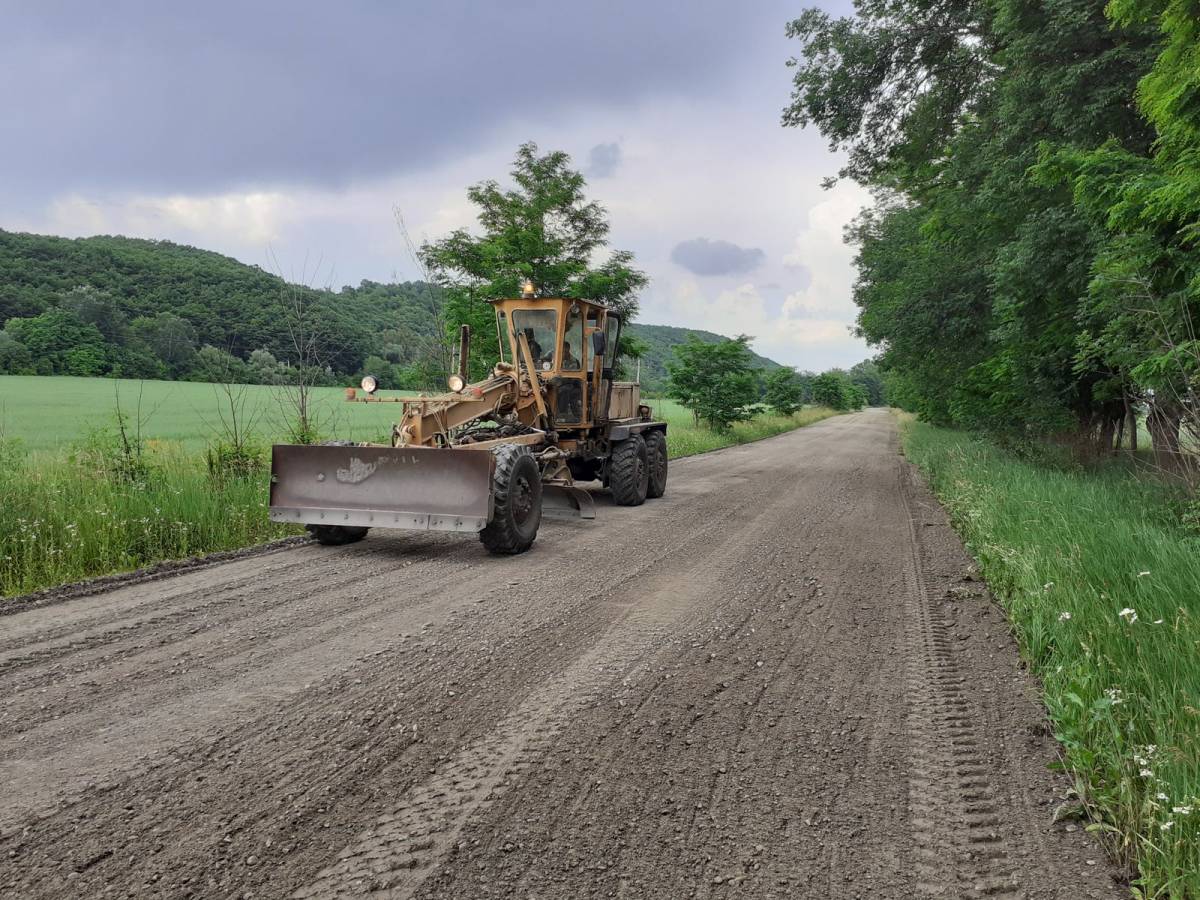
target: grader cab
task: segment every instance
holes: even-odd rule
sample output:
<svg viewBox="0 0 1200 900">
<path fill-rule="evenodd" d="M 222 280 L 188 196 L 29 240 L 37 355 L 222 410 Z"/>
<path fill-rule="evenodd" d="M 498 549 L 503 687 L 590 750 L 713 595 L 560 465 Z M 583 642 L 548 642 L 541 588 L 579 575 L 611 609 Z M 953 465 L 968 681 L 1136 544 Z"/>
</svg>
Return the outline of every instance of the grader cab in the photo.
<svg viewBox="0 0 1200 900">
<path fill-rule="evenodd" d="M 371 527 L 476 532 L 487 549 L 495 553 L 522 553 L 534 543 L 544 510 L 594 519 L 594 501 L 583 485 L 597 483 L 610 490 L 615 504 L 631 506 L 664 495 L 667 475 L 666 423 L 652 420 L 649 408 L 640 404 L 639 385 L 613 381 L 622 323 L 617 315 L 602 304 L 575 298 L 538 297 L 528 283 L 521 296 L 493 301 L 501 356 L 485 379 L 469 384 L 470 332 L 465 325 L 460 336 L 458 371 L 448 377 L 448 393 L 401 398 L 379 395 L 374 378 L 363 378 L 363 395 L 350 388 L 348 400 L 361 403 L 397 403 L 401 408 L 388 445 L 337 443 L 319 446 L 275 445 L 272 455 L 270 514 L 273 521 L 302 523 L 321 543 L 338 544 L 360 540 Z"/>
</svg>

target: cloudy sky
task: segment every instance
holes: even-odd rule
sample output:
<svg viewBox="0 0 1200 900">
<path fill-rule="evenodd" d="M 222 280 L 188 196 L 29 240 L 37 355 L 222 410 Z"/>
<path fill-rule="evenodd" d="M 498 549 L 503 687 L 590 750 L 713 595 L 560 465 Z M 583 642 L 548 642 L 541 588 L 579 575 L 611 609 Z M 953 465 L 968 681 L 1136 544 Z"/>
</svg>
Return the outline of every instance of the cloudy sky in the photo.
<svg viewBox="0 0 1200 900">
<path fill-rule="evenodd" d="M 870 351 L 847 331 L 853 320 L 851 251 L 842 244 L 842 229 L 867 198 L 853 183 L 824 191 L 819 183 L 840 166 L 818 134 L 779 126 L 790 85 L 784 24 L 809 3 L 844 12 L 850 0 L 752 0 L 578 0 L 347 2 L 68 3 L 0 1 L 0 82 L 8 86 L 0 128 L 0 228 L 75 236 L 104 233 L 169 239 L 219 251 L 311 283 L 339 285 L 418 276 L 392 215 L 399 208 L 415 241 L 474 222 L 465 187 L 484 178 L 504 178 L 517 146 L 525 140 L 570 153 L 611 216 L 613 246 L 632 250 L 653 281 L 642 297 L 641 321 L 753 334 L 757 351 L 808 370 L 856 363 Z"/>
</svg>

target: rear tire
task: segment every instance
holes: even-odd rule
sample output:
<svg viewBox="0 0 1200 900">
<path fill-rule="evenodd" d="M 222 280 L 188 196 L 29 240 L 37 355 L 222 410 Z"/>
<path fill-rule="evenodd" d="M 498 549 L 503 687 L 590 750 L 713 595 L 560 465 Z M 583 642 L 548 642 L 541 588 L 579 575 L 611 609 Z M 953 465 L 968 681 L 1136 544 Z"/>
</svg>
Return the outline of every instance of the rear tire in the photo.
<svg viewBox="0 0 1200 900">
<path fill-rule="evenodd" d="M 494 554 L 508 555 L 522 553 L 531 547 L 536 537 L 542 516 L 542 482 L 539 467 L 527 447 L 518 445 L 500 445 L 492 451 L 496 461 L 493 479 L 493 515 L 491 521 L 480 532 L 480 540 L 488 551 Z"/>
<path fill-rule="evenodd" d="M 609 477 L 610 486 L 615 503 L 622 506 L 634 506 L 641 505 L 647 497 L 649 469 L 647 447 L 645 440 L 639 435 L 634 435 L 615 444 L 610 458 Z"/>
<path fill-rule="evenodd" d="M 306 528 L 312 537 L 322 545 L 337 546 L 349 544 L 362 540 L 370 530 L 365 527 L 308 524 Z"/>
<path fill-rule="evenodd" d="M 648 479 L 647 498 L 660 498 L 665 494 L 668 471 L 668 456 L 666 434 L 660 431 L 652 431 L 645 435 L 648 458 Z"/>
</svg>

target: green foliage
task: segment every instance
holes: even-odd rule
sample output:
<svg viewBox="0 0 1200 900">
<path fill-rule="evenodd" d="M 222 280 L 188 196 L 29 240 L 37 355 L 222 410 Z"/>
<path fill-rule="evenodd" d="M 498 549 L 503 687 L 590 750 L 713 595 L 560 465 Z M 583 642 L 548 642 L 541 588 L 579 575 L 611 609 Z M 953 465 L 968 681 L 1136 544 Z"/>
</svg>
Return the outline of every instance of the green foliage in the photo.
<svg viewBox="0 0 1200 900">
<path fill-rule="evenodd" d="M 170 448 L 146 451 L 143 462 L 151 477 L 133 481 L 115 467 L 110 445 L 80 449 L 71 455 L 40 456 L 20 469 L 0 465 L 0 596 L 9 596 L 87 577 L 128 570 L 153 563 L 247 546 L 291 533 L 296 529 L 269 522 L 265 514 L 268 481 L 258 472 L 251 477 L 210 478 L 203 462 Z"/>
<path fill-rule="evenodd" d="M 795 93 L 784 123 L 816 125 L 851 157 L 847 172 L 876 189 L 877 204 L 862 215 L 852 231 L 860 274 L 855 290 L 860 334 L 881 349 L 878 380 L 860 381 L 872 403 L 884 378 L 895 386 L 893 400 L 931 420 L 1024 435 L 1072 431 L 1102 445 L 1123 412 L 1129 374 L 1098 354 L 1079 351 L 1097 325 L 1088 290 L 1106 248 L 1102 222 L 1079 206 L 1069 186 L 1037 172 L 1038 160 L 1050 152 L 1089 152 L 1111 137 L 1133 158 L 1148 154 L 1154 136 L 1129 102 L 1139 78 L 1150 66 L 1157 46 L 1153 29 L 1131 20 L 1114 29 L 1094 0 L 1062 0 L 1051 5 L 1012 0 L 947 4 L 933 0 L 857 0 L 855 17 L 839 19 L 811 10 L 791 26 L 806 55 L 796 63 Z"/>
<path fill-rule="evenodd" d="M 21 344 L 33 358 L 35 371 L 39 374 L 63 373 L 88 376 L 106 374 L 109 366 L 109 349 L 102 334 L 94 324 L 83 322 L 72 310 L 53 308 L 33 318 L 10 319 L 6 324 L 5 330 L 11 338 Z"/>
<path fill-rule="evenodd" d="M 862 386 L 851 380 L 850 376 L 842 370 L 834 369 L 821 374 L 814 379 L 812 389 L 813 402 L 821 406 L 825 406 L 838 411 L 852 411 L 860 409 L 867 404 L 867 392 Z"/>
<path fill-rule="evenodd" d="M 33 357 L 29 350 L 11 333 L 7 331 L 0 331 L 0 374 L 30 374 L 34 373 Z"/>
<path fill-rule="evenodd" d="M 1121 861 L 1137 864 L 1139 896 L 1180 898 L 1200 896 L 1200 847 L 1196 818 L 1200 811 L 1200 706 L 1200 604 L 1194 586 L 1200 582 L 1198 539 L 1170 516 L 1163 487 L 1116 468 L 1097 474 L 1080 469 L 1058 470 L 1016 459 L 984 441 L 917 423 L 906 429 L 905 452 L 925 473 L 1007 611 L 1027 659 L 1042 683 L 1048 708 L 1068 763 L 1085 789 L 1085 800 L 1101 836 Z"/>
<path fill-rule="evenodd" d="M 757 380 L 751 366 L 752 356 L 749 349 L 749 336 L 741 335 L 734 339 L 716 343 L 708 343 L 693 337 L 675 348 L 676 360 L 668 365 L 670 376 L 668 395 L 691 410 L 697 421 L 703 421 L 718 432 L 725 431 L 736 421 L 751 418 L 752 412 L 747 408 L 758 398 Z"/>
<path fill-rule="evenodd" d="M 674 358 L 674 348 L 687 342 L 691 335 L 708 342 L 721 342 L 729 338 L 707 331 L 670 326 L 652 325 L 640 323 L 627 324 L 623 325 L 623 339 L 634 336 L 646 345 L 639 358 L 641 362 L 641 383 L 645 391 L 657 392 L 666 390 L 668 379 L 668 365 Z M 781 367 L 779 363 L 752 352 L 752 367 L 765 375 Z M 628 355 L 627 347 L 623 346 L 622 351 Z"/>
<path fill-rule="evenodd" d="M 672 459 L 763 439 L 806 426 L 836 415 L 836 411 L 823 407 L 811 407 L 800 410 L 789 416 L 766 413 L 756 415 L 751 419 L 734 422 L 728 430 L 718 431 L 703 423 L 698 423 L 689 409 L 672 400 L 660 399 L 651 401 L 653 417 L 668 422 L 668 436 L 669 452 Z"/>
<path fill-rule="evenodd" d="M 804 402 L 804 386 L 795 370 L 790 368 L 779 368 L 769 373 L 764 380 L 764 401 L 779 415 L 790 416 L 802 407 Z"/>
<path fill-rule="evenodd" d="M 865 404 L 871 406 L 881 406 L 886 404 L 886 389 L 883 376 L 877 364 L 871 360 L 864 360 L 850 369 L 849 376 L 852 382 L 860 387 L 865 397 Z"/>
<path fill-rule="evenodd" d="M 605 303 L 629 322 L 637 315 L 636 292 L 648 283 L 645 274 L 632 267 L 633 255 L 626 251 L 612 251 L 596 266 L 592 261 L 606 248 L 609 229 L 605 208 L 585 198 L 585 178 L 570 167 L 570 156 L 560 151 L 539 155 L 537 145 L 528 142 L 519 148 L 510 174 L 516 186 L 505 190 L 493 179 L 470 186 L 466 196 L 477 208 L 481 237 L 460 228 L 439 241 L 423 243 L 419 255 L 446 294 L 445 321 L 449 336 L 455 337 L 461 324 L 470 324 L 474 335 L 472 377 L 482 377 L 499 353 L 494 320 L 488 299 L 519 296 L 523 282 L 531 280 L 541 296 L 578 297 Z"/>
<path fill-rule="evenodd" d="M 441 360 L 440 289 L 424 283 L 380 284 L 368 281 L 336 291 L 287 284 L 279 277 L 218 254 L 166 242 L 104 236 L 74 240 L 0 231 L 0 323 L 12 338 L 24 344 L 18 333 L 27 333 L 38 345 L 45 344 L 46 314 L 55 314 L 53 328 L 64 327 L 55 311 L 64 312 L 99 332 L 106 362 L 100 374 L 151 374 L 198 381 L 212 370 L 212 359 L 200 360 L 198 348 L 217 347 L 244 362 L 256 349 L 265 349 L 282 363 L 296 365 L 299 355 L 293 328 L 298 299 L 303 301 L 306 323 L 322 365 L 343 378 L 358 371 L 367 354 L 392 355 L 399 364 L 414 368 L 430 357 Z M 33 369 L 42 375 L 67 373 L 67 359 L 57 353 L 45 358 L 36 347 L 25 345 L 33 356 Z M 95 370 L 95 359 L 76 360 L 75 370 Z M 444 366 L 439 363 L 433 369 L 444 378 Z"/>
</svg>

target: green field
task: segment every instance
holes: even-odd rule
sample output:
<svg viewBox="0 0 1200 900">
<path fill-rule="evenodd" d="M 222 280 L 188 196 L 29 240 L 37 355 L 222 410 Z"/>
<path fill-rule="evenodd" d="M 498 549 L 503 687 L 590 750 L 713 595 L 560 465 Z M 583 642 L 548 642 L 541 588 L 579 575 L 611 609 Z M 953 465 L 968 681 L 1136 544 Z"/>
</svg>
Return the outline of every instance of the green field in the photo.
<svg viewBox="0 0 1200 900">
<path fill-rule="evenodd" d="M 905 426 L 905 454 L 924 471 L 1008 614 L 1027 659 L 1043 683 L 1048 710 L 1096 829 L 1121 860 L 1136 864 L 1142 876 L 1139 897 L 1200 897 L 1200 535 L 1167 487 L 1119 466 L 1109 470 L 1053 469 L 1023 461 L 969 435 L 911 422 Z"/>
<path fill-rule="evenodd" d="M 62 377 L 0 376 L 0 437 L 18 439 L 25 450 L 34 453 L 67 449 L 87 437 L 88 433 L 113 426 L 118 402 L 131 421 L 141 415 L 144 439 L 174 445 L 188 452 L 201 452 L 219 435 L 221 403 L 226 400 L 218 386 L 204 383 Z M 832 415 L 825 409 L 806 409 L 789 418 L 761 414 L 749 422 L 736 423 L 732 431 L 723 435 L 693 424 L 691 413 L 672 400 L 648 400 L 656 416 L 662 416 L 670 424 L 672 457 L 682 456 L 767 437 Z M 316 388 L 317 416 L 326 437 L 353 440 L 386 441 L 399 406 L 389 404 L 346 404 L 342 388 Z M 285 410 L 280 403 L 280 389 L 272 386 L 243 385 L 255 433 L 264 443 L 283 439 Z"/>
<path fill-rule="evenodd" d="M 219 407 L 225 397 L 210 384 L 45 377 L 1 377 L 0 386 L 0 596 L 13 595 L 92 576 L 128 570 L 162 561 L 248 546 L 299 531 L 267 521 L 267 445 L 286 434 L 277 388 L 246 386 L 247 407 L 258 443 L 247 458 L 213 464 L 212 450 L 222 441 Z M 654 410 L 668 421 L 671 455 L 677 457 L 767 437 L 834 415 L 827 409 L 806 409 L 788 417 L 760 414 L 722 434 L 694 424 L 690 412 L 671 401 L 650 401 Z M 341 388 L 320 389 L 317 413 L 325 438 L 386 441 L 398 405 L 346 404 Z M 141 439 L 126 447 L 114 432 L 117 392 L 128 420 L 142 419 Z"/>
<path fill-rule="evenodd" d="M 132 420 L 140 406 L 145 438 L 174 443 L 188 451 L 202 451 L 219 431 L 220 387 L 205 383 L 64 377 L 0 376 L 0 434 L 19 439 L 30 452 L 66 448 L 96 429 L 113 425 L 118 396 L 122 407 Z M 353 440 L 385 439 L 398 407 L 390 404 L 347 404 L 341 388 L 315 388 L 318 418 L 327 424 L 328 435 Z M 264 440 L 279 438 L 285 431 L 278 387 L 246 385 L 247 409 L 254 421 L 254 431 Z"/>
</svg>

